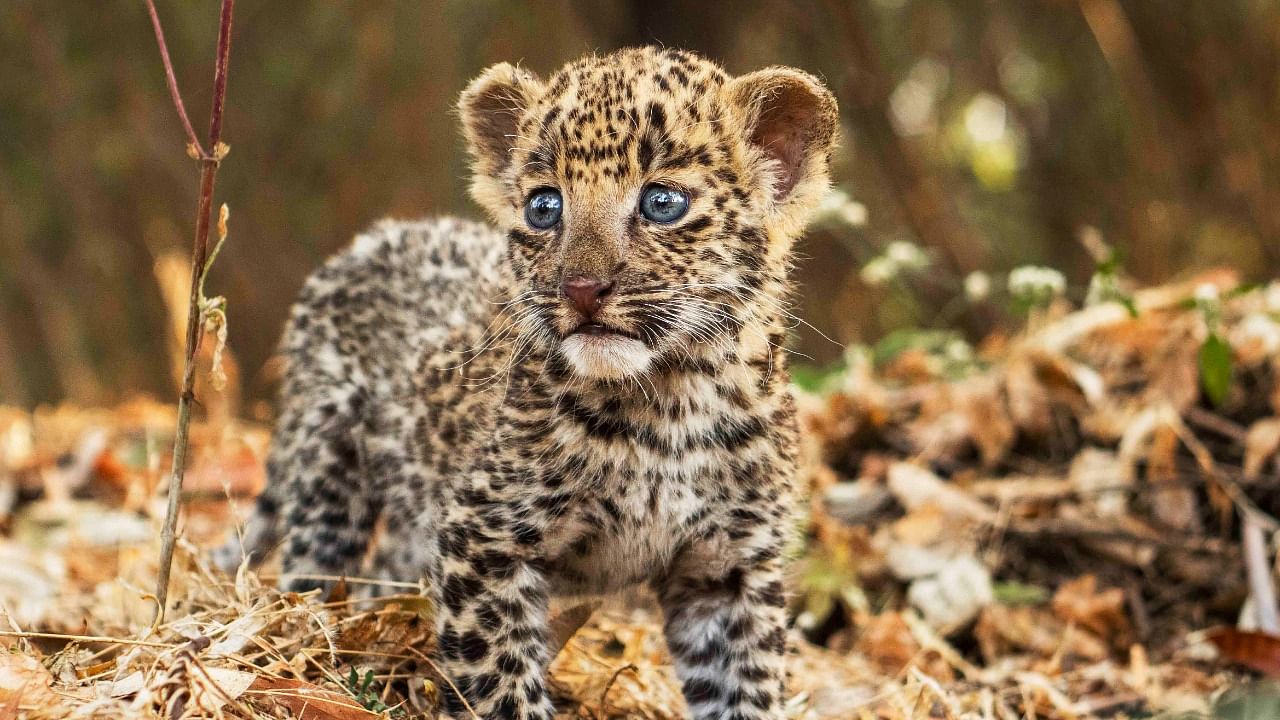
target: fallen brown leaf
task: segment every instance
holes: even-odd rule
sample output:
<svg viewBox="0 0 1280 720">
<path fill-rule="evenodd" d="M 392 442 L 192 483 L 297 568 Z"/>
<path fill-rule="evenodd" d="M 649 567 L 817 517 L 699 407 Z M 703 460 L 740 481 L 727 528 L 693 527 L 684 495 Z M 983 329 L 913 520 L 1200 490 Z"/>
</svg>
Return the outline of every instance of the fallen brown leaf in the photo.
<svg viewBox="0 0 1280 720">
<path fill-rule="evenodd" d="M 0 718 L 18 717 L 22 707 L 42 706 L 48 709 L 63 707 L 63 699 L 51 689 L 53 678 L 47 669 L 34 657 L 14 654 L 0 653 L 0 714 Z M 7 714 L 12 708 L 12 715 Z"/>
<path fill-rule="evenodd" d="M 1084 575 L 1061 586 L 1053 597 L 1052 606 L 1055 613 L 1063 619 L 1091 630 L 1116 647 L 1129 646 L 1130 623 L 1125 613 L 1125 600 L 1123 591 L 1118 588 L 1112 588 L 1098 592 L 1097 579 L 1094 575 Z"/>
<path fill-rule="evenodd" d="M 891 613 L 871 616 L 859 635 L 854 648 L 856 654 L 866 659 L 884 675 L 895 675 L 908 665 L 922 649 L 912 633 L 909 626 L 899 613 Z"/>
<path fill-rule="evenodd" d="M 974 634 L 983 657 L 990 663 L 1011 653 L 1030 652 L 1046 660 L 1058 653 L 1096 661 L 1105 659 L 1109 653 L 1106 644 L 1088 631 L 1067 632 L 1066 624 L 1046 608 L 1029 606 L 1017 607 L 995 604 L 984 608 L 975 627 Z"/>
<path fill-rule="evenodd" d="M 1243 631 L 1233 628 L 1219 628 L 1209 632 L 1207 636 L 1209 641 L 1214 644 L 1225 659 L 1231 662 L 1245 666 L 1274 678 L 1280 678 L 1280 637 L 1260 632 Z"/>
<path fill-rule="evenodd" d="M 1280 451 L 1280 418 L 1273 417 L 1259 420 L 1250 427 L 1246 435 L 1243 468 L 1245 479 L 1256 480 L 1266 467 L 1267 462 L 1275 458 Z"/>
<path fill-rule="evenodd" d="M 305 681 L 261 676 L 255 680 L 243 696 L 256 704 L 283 708 L 298 720 L 362 720 L 380 717 L 350 697 Z"/>
</svg>

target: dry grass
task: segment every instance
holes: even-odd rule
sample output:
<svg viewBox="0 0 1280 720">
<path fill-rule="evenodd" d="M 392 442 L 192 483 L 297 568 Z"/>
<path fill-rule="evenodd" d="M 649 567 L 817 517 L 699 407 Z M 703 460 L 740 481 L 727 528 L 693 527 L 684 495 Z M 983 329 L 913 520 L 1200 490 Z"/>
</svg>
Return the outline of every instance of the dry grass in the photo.
<svg viewBox="0 0 1280 720">
<path fill-rule="evenodd" d="M 0 663 L 0 718 L 304 717 L 320 719 L 430 714 L 437 702 L 440 680 L 431 661 L 430 609 L 417 595 L 403 595 L 366 608 L 349 599 L 281 594 L 252 571 L 228 578 L 209 567 L 195 543 L 212 541 L 229 525 L 230 509 L 207 485 L 217 478 L 230 486 L 261 481 L 244 458 L 261 448 L 261 428 L 233 425 L 216 430 L 198 427 L 193 493 L 175 566 L 172 607 L 165 624 L 152 628 L 157 521 L 161 499 L 151 496 L 131 511 L 120 509 L 141 491 L 112 485 L 111 477 L 147 485 L 160 459 L 143 457 L 121 470 L 99 460 L 91 482 L 97 491 L 79 490 L 22 505 L 8 520 L 9 537 L 0 543 L 0 597 L 4 610 Z M 1058 668 L 1042 658 L 1011 656 L 981 669 L 910 613 L 883 615 L 901 620 L 891 633 L 865 629 L 869 644 L 850 654 L 815 646 L 793 634 L 789 718 L 961 718 L 1087 717 L 1118 706 L 1203 709 L 1206 697 L 1229 680 L 1190 663 L 1149 666 L 1141 655 Z M 564 717 L 672 719 L 685 717 L 683 702 L 653 614 L 642 608 L 600 610 L 568 642 L 553 666 L 551 683 Z M 113 412 L 63 410 L 30 416 L 6 412 L 5 436 L 12 438 L 23 422 L 34 423 L 40 435 L 64 443 L 111 422 L 111 451 L 124 458 L 137 447 L 164 447 L 141 428 L 162 429 L 170 409 L 137 402 Z M 63 481 L 58 463 L 40 460 L 44 448 L 33 451 L 27 472 L 37 472 L 48 484 Z"/>
</svg>

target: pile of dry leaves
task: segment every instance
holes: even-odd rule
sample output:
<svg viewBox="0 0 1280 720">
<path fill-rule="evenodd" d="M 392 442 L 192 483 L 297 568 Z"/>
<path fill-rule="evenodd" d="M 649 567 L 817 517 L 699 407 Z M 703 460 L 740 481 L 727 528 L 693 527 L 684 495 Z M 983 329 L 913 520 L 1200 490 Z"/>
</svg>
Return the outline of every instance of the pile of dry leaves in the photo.
<svg viewBox="0 0 1280 720">
<path fill-rule="evenodd" d="M 1186 284 L 1138 292 L 1131 302 L 1039 310 L 1017 336 L 992 338 L 972 356 L 930 343 L 906 344 L 887 355 L 851 350 L 846 367 L 802 400 L 811 513 L 795 570 L 789 718 L 904 718 L 1277 717 L 1280 702 L 1266 685 L 1234 698 L 1255 672 L 1280 673 L 1272 550 L 1280 499 L 1280 286 L 1241 288 L 1230 273 L 1217 273 Z M 276 593 L 269 573 L 221 577 L 202 560 L 201 547 L 217 540 L 263 483 L 264 428 L 227 419 L 197 424 L 170 612 L 164 625 L 151 627 L 161 482 L 175 421 L 172 407 L 140 400 L 112 409 L 0 410 L 0 718 L 300 717 L 318 720 L 431 715 L 443 682 L 432 666 L 431 609 L 408 584 L 403 595 L 369 607 L 346 598 L 351 579 L 328 598 Z M 564 645 L 552 669 L 552 684 L 563 718 L 684 718 L 683 702 L 650 606 L 635 601 L 597 609 L 563 608 L 557 627 Z"/>
</svg>

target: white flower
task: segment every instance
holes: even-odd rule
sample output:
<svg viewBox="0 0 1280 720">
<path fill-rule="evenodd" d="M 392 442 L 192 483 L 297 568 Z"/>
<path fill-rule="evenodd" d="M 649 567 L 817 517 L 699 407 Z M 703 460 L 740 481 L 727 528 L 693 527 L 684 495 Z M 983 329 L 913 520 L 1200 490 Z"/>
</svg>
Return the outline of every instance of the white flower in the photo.
<svg viewBox="0 0 1280 720">
<path fill-rule="evenodd" d="M 850 227 L 860 227 L 865 226 L 868 220 L 868 212 L 866 206 L 861 203 L 854 201 L 850 201 L 841 207 L 833 216 L 837 218 Z"/>
<path fill-rule="evenodd" d="M 904 241 L 894 241 L 889 244 L 885 252 L 885 257 L 904 269 L 913 270 L 920 270 L 928 267 L 930 263 L 928 255 L 915 244 Z"/>
<path fill-rule="evenodd" d="M 964 109 L 964 124 L 966 130 L 974 142 L 980 144 L 996 142 L 1005 136 L 1007 125 L 1007 110 L 1003 101 L 996 96 L 986 93 L 978 93 Z"/>
<path fill-rule="evenodd" d="M 1013 296 L 1030 301 L 1045 302 L 1063 294 L 1066 288 L 1065 276 L 1056 269 L 1038 266 L 1022 266 L 1011 271 L 1008 278 L 1008 289 Z"/>
<path fill-rule="evenodd" d="M 1264 303 L 1267 310 L 1274 313 L 1280 313 L 1280 281 L 1273 281 L 1268 286 L 1265 291 Z"/>
<path fill-rule="evenodd" d="M 873 286 L 881 285 L 908 271 L 918 271 L 928 268 L 932 262 L 928 255 L 918 246 L 906 241 L 892 241 L 882 254 L 867 262 L 860 271 L 860 277 L 866 283 Z"/>
<path fill-rule="evenodd" d="M 1194 292 L 1194 297 L 1196 301 L 1207 304 L 1216 302 L 1221 298 L 1217 286 L 1211 283 L 1203 283 L 1196 288 Z"/>
<path fill-rule="evenodd" d="M 827 215 L 835 212 L 846 203 L 851 201 L 848 194 L 837 188 L 831 188 L 822 198 L 816 211 L 816 215 Z"/>
<path fill-rule="evenodd" d="M 980 302 L 989 297 L 991 290 L 991 279 L 989 275 L 981 271 L 975 271 L 968 274 L 964 280 L 964 292 L 967 299 L 971 302 Z"/>
<path fill-rule="evenodd" d="M 953 339 L 946 343 L 944 350 L 944 354 L 949 361 L 959 364 L 967 364 L 973 360 L 973 354 L 972 347 L 965 341 L 961 339 Z"/>
<path fill-rule="evenodd" d="M 1255 344 L 1264 355 L 1273 355 L 1280 351 L 1280 325 L 1265 315 L 1258 313 L 1250 313 L 1236 327 L 1232 335 L 1232 345 L 1246 345 Z"/>
<path fill-rule="evenodd" d="M 831 219 L 851 227 L 861 227 L 866 224 L 868 215 L 866 206 L 859 202 L 852 200 L 847 193 L 842 190 L 832 188 L 823 198 L 820 203 L 816 214 L 820 217 Z"/>
<path fill-rule="evenodd" d="M 868 262 L 860 271 L 860 278 L 867 284 L 873 286 L 883 285 L 896 277 L 900 271 L 899 265 L 886 256 L 879 256 Z"/>
</svg>

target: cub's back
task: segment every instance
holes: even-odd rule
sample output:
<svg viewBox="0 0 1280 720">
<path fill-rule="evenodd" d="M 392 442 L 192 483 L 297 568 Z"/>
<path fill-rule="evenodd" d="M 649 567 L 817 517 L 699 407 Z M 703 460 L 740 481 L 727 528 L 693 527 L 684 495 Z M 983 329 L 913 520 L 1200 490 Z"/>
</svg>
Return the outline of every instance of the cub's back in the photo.
<svg viewBox="0 0 1280 720">
<path fill-rule="evenodd" d="M 280 350 L 286 364 L 277 420 L 268 457 L 268 483 L 239 542 L 232 542 L 219 553 L 219 564 L 232 568 L 248 552 L 258 561 L 282 540 L 298 574 L 331 574 L 337 568 L 355 575 L 367 551 L 373 524 L 380 510 L 392 526 L 412 521 L 412 507 L 421 508 L 442 465 L 438 444 L 420 442 L 440 425 L 459 422 L 453 415 L 468 411 L 466 383 L 452 380 L 458 402 L 427 414 L 421 379 L 446 376 L 478 346 L 509 285 L 503 269 L 504 240 L 495 230 L 481 224 L 450 218 L 420 221 L 382 221 L 358 237 L 348 248 L 330 259 L 307 280 L 291 312 Z M 296 582 L 298 589 L 322 583 Z"/>
<path fill-rule="evenodd" d="M 497 296 L 504 290 L 501 267 L 502 239 L 493 229 L 477 223 L 450 218 L 423 221 L 383 221 L 358 237 L 346 250 L 330 259 L 308 279 L 292 311 L 281 350 L 289 363 L 287 383 L 355 383 L 377 397 L 401 393 L 417 369 L 421 354 L 440 347 L 452 330 L 484 322 Z M 286 390 L 282 396 L 286 401 L 297 396 Z"/>
</svg>

